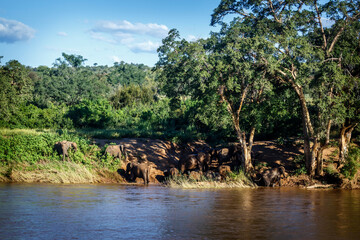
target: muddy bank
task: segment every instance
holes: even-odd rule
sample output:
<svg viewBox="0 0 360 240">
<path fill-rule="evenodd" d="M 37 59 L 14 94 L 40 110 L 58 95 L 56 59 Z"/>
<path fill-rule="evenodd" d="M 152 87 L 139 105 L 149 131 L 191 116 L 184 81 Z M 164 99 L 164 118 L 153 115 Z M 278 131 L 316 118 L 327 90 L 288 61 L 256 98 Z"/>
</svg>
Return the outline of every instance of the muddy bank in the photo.
<svg viewBox="0 0 360 240">
<path fill-rule="evenodd" d="M 45 162 L 32 166 L 24 165 L 14 166 L 10 168 L 0 168 L 0 182 L 33 182 L 56 183 L 128 183 L 125 178 L 124 173 L 126 166 L 125 164 L 119 165 L 119 169 L 111 170 L 93 168 L 71 162 Z M 260 173 L 265 170 L 275 167 L 283 166 L 287 172 L 287 177 L 281 180 L 282 186 L 297 187 L 322 188 L 358 188 L 359 184 L 357 180 L 350 181 L 345 179 L 330 177 L 326 175 L 322 177 L 313 179 L 298 171 L 301 166 L 299 161 L 302 155 L 301 145 L 280 145 L 273 141 L 254 142 L 253 153 L 253 163 L 255 168 L 255 172 Z M 93 139 L 92 143 L 100 149 L 107 144 L 122 144 L 126 146 L 129 160 L 133 162 L 146 162 L 150 167 L 150 184 L 160 184 L 164 179 L 164 171 L 172 167 L 177 167 L 179 160 L 183 157 L 189 154 L 205 150 L 211 148 L 208 144 L 202 141 L 179 145 L 168 141 L 140 138 L 126 138 L 118 140 L 100 139 Z M 334 148 L 330 148 L 324 151 L 325 163 L 333 156 Z M 211 166 L 214 170 L 218 167 L 219 163 L 215 161 Z M 137 177 L 136 182 L 140 184 L 144 181 Z M 216 146 L 217 149 L 227 149 L 223 146 Z M 358 175 L 354 178 L 357 179 Z"/>
</svg>

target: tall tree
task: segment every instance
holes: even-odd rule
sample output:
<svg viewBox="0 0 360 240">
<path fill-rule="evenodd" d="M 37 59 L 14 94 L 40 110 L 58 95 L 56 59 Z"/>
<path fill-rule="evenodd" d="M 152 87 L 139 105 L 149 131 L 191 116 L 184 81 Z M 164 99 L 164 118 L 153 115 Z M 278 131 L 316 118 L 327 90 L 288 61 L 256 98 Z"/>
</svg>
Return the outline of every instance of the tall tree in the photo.
<svg viewBox="0 0 360 240">
<path fill-rule="evenodd" d="M 358 21 L 360 17 L 359 8 L 359 1 L 330 1 L 321 5 L 318 1 L 298 0 L 289 1 L 267 0 L 254 1 L 250 0 L 241 1 L 235 0 L 222 0 L 212 15 L 212 25 L 219 23 L 227 14 L 236 14 L 239 20 L 250 25 L 252 29 L 258 29 L 258 36 L 265 36 L 276 48 L 274 55 L 278 61 L 268 63 L 269 68 L 273 71 L 275 77 L 280 81 L 289 85 L 297 95 L 301 108 L 303 124 L 304 146 L 306 164 L 309 175 L 314 176 L 316 168 L 321 173 L 322 151 L 328 140 L 331 124 L 331 120 L 323 109 L 331 109 L 332 101 L 324 96 L 333 96 L 333 83 L 336 79 L 330 79 L 323 74 L 327 63 L 333 60 L 338 61 L 339 57 L 334 56 L 334 49 L 338 43 L 339 38 L 343 35 L 344 31 Z M 331 27 L 327 27 L 323 24 L 325 13 L 333 23 Z M 311 83 L 322 87 L 322 91 L 312 91 Z M 316 42 L 311 40 L 312 33 L 316 33 L 320 36 Z M 313 145 L 309 144 L 312 139 Z"/>
<path fill-rule="evenodd" d="M 159 61 L 156 66 L 160 69 L 159 78 L 163 88 L 168 96 L 190 96 L 195 99 L 200 99 L 206 102 L 220 102 L 219 107 L 225 107 L 231 117 L 233 127 L 242 149 L 242 166 L 246 172 L 252 171 L 251 151 L 256 127 L 256 123 L 257 114 L 254 114 L 255 119 L 252 119 L 249 129 L 245 130 L 241 123 L 250 118 L 243 111 L 244 107 L 253 104 L 259 104 L 263 99 L 264 93 L 271 88 L 266 78 L 266 72 L 264 67 L 265 61 L 263 60 L 271 56 L 267 50 L 270 46 L 265 39 L 254 37 L 250 34 L 246 34 L 247 26 L 236 21 L 228 25 L 224 25 L 222 30 L 219 34 L 215 34 L 210 38 L 206 40 L 199 40 L 195 42 L 189 42 L 180 38 L 179 33 L 175 30 L 170 31 L 169 36 L 163 40 L 163 44 L 159 49 Z"/>
</svg>

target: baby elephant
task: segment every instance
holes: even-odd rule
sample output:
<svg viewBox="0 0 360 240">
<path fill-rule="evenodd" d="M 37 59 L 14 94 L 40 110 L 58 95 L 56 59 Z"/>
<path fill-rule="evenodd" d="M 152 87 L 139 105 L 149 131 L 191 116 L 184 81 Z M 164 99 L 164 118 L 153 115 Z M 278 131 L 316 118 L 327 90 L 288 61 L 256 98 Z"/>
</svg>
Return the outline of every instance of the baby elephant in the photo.
<svg viewBox="0 0 360 240">
<path fill-rule="evenodd" d="M 105 153 L 116 158 L 122 159 L 121 158 L 121 156 L 124 155 L 125 157 L 125 161 L 127 161 L 127 151 L 125 146 L 121 144 L 119 145 L 111 145 L 106 148 Z"/>
<path fill-rule="evenodd" d="M 65 157 L 66 155 L 68 162 L 69 160 L 68 150 L 72 148 L 76 151 L 75 152 L 77 151 L 77 144 L 74 142 L 72 142 L 64 140 L 65 141 L 56 142 L 54 146 L 54 150 L 56 150 L 58 154 L 63 156 L 63 161 L 65 161 Z"/>
<path fill-rule="evenodd" d="M 281 177 L 282 175 L 285 179 L 285 171 L 284 167 L 281 166 L 281 167 L 269 169 L 264 171 L 262 174 L 262 178 L 265 186 L 269 187 L 271 185 L 273 188 L 277 181 L 278 182 L 280 187 L 281 185 Z"/>
<path fill-rule="evenodd" d="M 131 182 L 136 180 L 136 178 L 141 178 L 144 180 L 144 184 L 146 185 L 149 184 L 149 175 L 150 169 L 147 163 L 137 163 L 129 162 L 127 165 L 126 170 L 126 174 Z"/>
</svg>

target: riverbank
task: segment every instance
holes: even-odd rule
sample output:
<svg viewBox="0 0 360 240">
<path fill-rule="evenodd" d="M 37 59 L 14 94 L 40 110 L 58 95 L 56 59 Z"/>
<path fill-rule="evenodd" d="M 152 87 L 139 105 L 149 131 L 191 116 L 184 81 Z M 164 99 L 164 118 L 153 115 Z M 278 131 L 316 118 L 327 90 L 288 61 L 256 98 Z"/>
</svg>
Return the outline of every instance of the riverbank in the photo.
<svg viewBox="0 0 360 240">
<path fill-rule="evenodd" d="M 125 183 L 126 181 L 119 175 L 117 171 L 111 171 L 107 169 L 93 169 L 77 163 L 71 162 L 66 162 L 54 161 L 52 162 L 44 162 L 30 165 L 28 164 L 16 164 L 12 166 L 4 167 L 0 167 L 0 182 L 25 183 L 73 183 L 71 184 L 80 183 Z"/>
<path fill-rule="evenodd" d="M 104 156 L 104 149 L 110 144 L 122 144 L 126 146 L 130 161 L 147 162 L 151 168 L 150 179 L 150 184 L 161 184 L 164 180 L 164 171 L 172 167 L 176 167 L 180 158 L 187 154 L 203 150 L 210 147 L 207 143 L 200 141 L 184 144 L 177 144 L 173 142 L 158 139 L 138 138 L 107 139 L 87 138 L 65 131 L 57 133 L 49 131 L 44 132 L 32 131 L 16 131 L 10 130 L 1 132 L 0 155 L 1 162 L 0 169 L 0 182 L 24 182 L 61 183 L 127 183 L 123 173 L 126 165 L 122 161 Z M 335 168 L 336 147 L 330 147 L 324 151 L 324 175 L 316 178 L 309 178 L 305 173 L 305 168 L 302 156 L 302 146 L 301 141 L 282 142 L 274 141 L 259 141 L 254 143 L 253 152 L 253 161 L 255 172 L 260 173 L 267 169 L 280 166 L 284 167 L 287 173 L 287 177 L 281 180 L 282 186 L 318 188 L 359 188 L 358 173 L 350 180 L 342 176 Z M 241 172 L 220 181 L 212 179 L 194 179 L 167 182 L 167 186 L 185 188 L 218 188 L 241 187 L 255 187 L 255 183 L 245 176 L 239 177 Z M 70 161 L 63 161 L 53 150 L 53 143 L 63 140 L 69 140 L 78 143 L 78 151 L 70 153 Z M 211 167 L 216 170 L 216 161 Z M 137 179 L 137 183 L 142 184 L 142 179 Z M 256 176 L 249 177 L 256 181 Z M 224 146 L 215 146 L 220 149 Z"/>
</svg>

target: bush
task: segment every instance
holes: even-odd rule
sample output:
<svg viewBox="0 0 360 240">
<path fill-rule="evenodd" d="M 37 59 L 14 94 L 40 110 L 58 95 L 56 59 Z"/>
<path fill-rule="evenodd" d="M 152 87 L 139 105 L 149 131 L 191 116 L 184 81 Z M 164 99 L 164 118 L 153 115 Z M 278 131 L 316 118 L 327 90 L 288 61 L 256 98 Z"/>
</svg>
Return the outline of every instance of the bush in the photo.
<svg viewBox="0 0 360 240">
<path fill-rule="evenodd" d="M 359 169 L 360 167 L 360 148 L 356 147 L 350 147 L 349 150 L 348 156 L 347 156 L 345 165 L 344 166 L 341 170 L 341 172 L 346 178 L 351 179 L 353 178 Z"/>
<path fill-rule="evenodd" d="M 71 160 L 77 163 L 90 164 L 86 159 L 86 155 L 93 151 L 93 147 L 89 145 L 89 141 L 87 139 L 81 138 L 66 131 L 53 132 L 37 134 L 32 134 L 22 132 L 11 136 L 0 136 L 0 158 L 2 165 L 10 165 L 18 163 L 27 163 L 34 164 L 43 161 L 59 161 L 63 158 L 55 152 L 53 148 L 55 142 L 65 140 L 76 142 L 78 146 L 78 151 L 74 153 L 71 150 L 69 154 Z"/>
<path fill-rule="evenodd" d="M 104 99 L 93 100 L 95 101 L 88 100 L 84 100 L 80 103 L 72 107 L 67 115 L 73 120 L 75 127 L 84 128 L 82 127 L 99 128 L 106 128 L 114 124 L 115 115 L 114 111 L 112 107 L 108 101 Z"/>
</svg>

